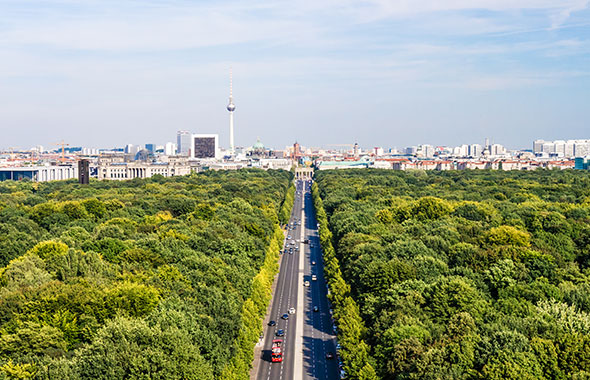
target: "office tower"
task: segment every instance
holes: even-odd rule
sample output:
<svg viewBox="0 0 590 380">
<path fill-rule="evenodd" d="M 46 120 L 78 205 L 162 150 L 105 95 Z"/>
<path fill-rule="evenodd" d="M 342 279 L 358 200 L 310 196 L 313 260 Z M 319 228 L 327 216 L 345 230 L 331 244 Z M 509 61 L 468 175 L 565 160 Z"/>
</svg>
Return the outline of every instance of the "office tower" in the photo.
<svg viewBox="0 0 590 380">
<path fill-rule="evenodd" d="M 217 134 L 196 134 L 192 135 L 191 154 L 190 153 L 191 158 L 197 159 L 214 158 L 218 158 L 219 153 L 218 136 Z"/>
<path fill-rule="evenodd" d="M 168 156 L 173 155 L 176 153 L 177 148 L 176 144 L 172 143 L 173 142 L 169 142 L 165 144 L 164 149 L 164 154 Z"/>
<path fill-rule="evenodd" d="M 424 144 L 422 145 L 421 146 L 421 154 L 423 157 L 430 158 L 434 157 L 435 150 L 433 146 L 428 144 Z"/>
<path fill-rule="evenodd" d="M 469 156 L 474 157 L 478 157 L 482 155 L 483 151 L 482 146 L 478 144 L 473 144 L 469 146 Z"/>
<path fill-rule="evenodd" d="M 177 154 L 182 155 L 189 155 L 189 153 L 191 145 L 191 134 L 187 131 L 178 131 L 177 134 Z"/>
</svg>

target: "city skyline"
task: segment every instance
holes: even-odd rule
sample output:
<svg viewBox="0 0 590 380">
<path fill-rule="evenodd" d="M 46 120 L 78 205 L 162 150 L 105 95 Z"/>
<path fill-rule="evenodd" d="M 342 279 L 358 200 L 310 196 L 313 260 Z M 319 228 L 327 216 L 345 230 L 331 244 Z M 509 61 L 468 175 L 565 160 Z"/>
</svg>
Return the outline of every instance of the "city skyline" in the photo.
<svg viewBox="0 0 590 380">
<path fill-rule="evenodd" d="M 229 140 L 227 122 L 227 73 L 231 65 L 234 73 L 234 91 L 241 104 L 236 114 L 236 146 L 252 145 L 259 135 L 267 146 L 283 147 L 297 141 L 310 147 L 358 141 L 361 146 L 403 147 L 417 144 L 456 145 L 481 141 L 488 136 L 510 149 L 529 148 L 532 140 L 587 139 L 590 86 L 590 31 L 588 1 L 567 0 L 556 4 L 547 0 L 422 2 L 392 3 L 387 1 L 345 2 L 207 2 L 196 5 L 188 1 L 163 2 L 25 1 L 7 0 L 0 5 L 0 123 L 3 133 L 2 148 L 47 145 L 62 139 L 74 146 L 123 146 L 130 142 L 173 142 L 176 130 L 218 134 L 223 147 Z"/>
</svg>

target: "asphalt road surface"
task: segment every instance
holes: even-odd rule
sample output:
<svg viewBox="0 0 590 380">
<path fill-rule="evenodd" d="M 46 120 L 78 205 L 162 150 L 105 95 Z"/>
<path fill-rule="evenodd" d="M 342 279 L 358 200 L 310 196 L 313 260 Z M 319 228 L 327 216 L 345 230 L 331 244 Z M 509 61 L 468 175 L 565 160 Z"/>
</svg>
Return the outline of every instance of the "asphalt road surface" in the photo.
<svg viewBox="0 0 590 380">
<path fill-rule="evenodd" d="M 327 295 L 327 288 L 323 273 L 323 266 L 316 221 L 310 192 L 311 186 L 307 181 L 297 181 L 295 201 L 289 225 L 295 227 L 287 232 L 292 237 L 285 242 L 285 249 L 281 259 L 281 268 L 271 303 L 270 320 L 276 321 L 276 326 L 265 326 L 260 357 L 254 359 L 259 360 L 256 380 L 267 380 L 340 379 L 340 373 L 336 351 L 336 338 L 334 333 Z M 273 339 L 283 339 L 283 361 L 272 363 L 270 351 Z M 291 307 L 295 308 L 295 313 L 290 315 L 286 321 L 281 318 Z M 285 337 L 276 337 L 275 333 L 279 328 L 285 331 Z M 328 353 L 335 354 L 333 359 L 325 358 Z M 309 281 L 309 287 L 304 286 L 304 281 Z M 312 274 L 316 276 L 317 280 L 312 280 Z M 308 244 L 303 243 L 305 239 L 309 240 Z M 295 239 L 295 245 L 289 243 Z M 312 310 L 317 305 L 318 311 Z M 289 247 L 293 252 L 289 254 Z"/>
</svg>

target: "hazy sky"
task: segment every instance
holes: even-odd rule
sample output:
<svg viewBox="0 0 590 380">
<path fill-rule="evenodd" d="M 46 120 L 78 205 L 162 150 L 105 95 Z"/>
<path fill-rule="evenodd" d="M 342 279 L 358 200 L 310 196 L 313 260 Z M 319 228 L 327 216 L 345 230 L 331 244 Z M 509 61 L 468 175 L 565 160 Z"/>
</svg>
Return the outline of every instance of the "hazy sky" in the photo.
<svg viewBox="0 0 590 380">
<path fill-rule="evenodd" d="M 590 0 L 291 0 L 285 1 L 119 0 L 0 0 L 0 148 L 46 146 L 64 139 L 73 146 L 106 147 L 175 141 L 177 129 L 185 129 L 197 133 L 219 133 L 222 145 L 228 146 L 228 73 L 231 65 L 234 75 L 236 145 L 251 145 L 259 135 L 265 145 L 281 148 L 297 140 L 306 147 L 358 142 L 362 146 L 401 147 L 423 143 L 442 145 L 482 142 L 485 137 L 512 148 L 530 147 L 534 138 L 555 139 L 590 138 Z"/>
</svg>

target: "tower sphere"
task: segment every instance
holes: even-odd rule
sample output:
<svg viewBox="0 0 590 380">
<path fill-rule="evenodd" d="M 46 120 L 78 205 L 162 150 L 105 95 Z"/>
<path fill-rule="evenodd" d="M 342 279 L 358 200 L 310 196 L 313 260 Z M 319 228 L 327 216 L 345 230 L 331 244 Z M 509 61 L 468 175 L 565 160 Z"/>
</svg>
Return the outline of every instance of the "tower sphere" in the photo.
<svg viewBox="0 0 590 380">
<path fill-rule="evenodd" d="M 234 104 L 232 103 L 234 102 L 230 103 L 229 103 L 227 107 L 227 109 L 229 112 L 233 112 L 235 109 L 236 108 Z"/>
</svg>

